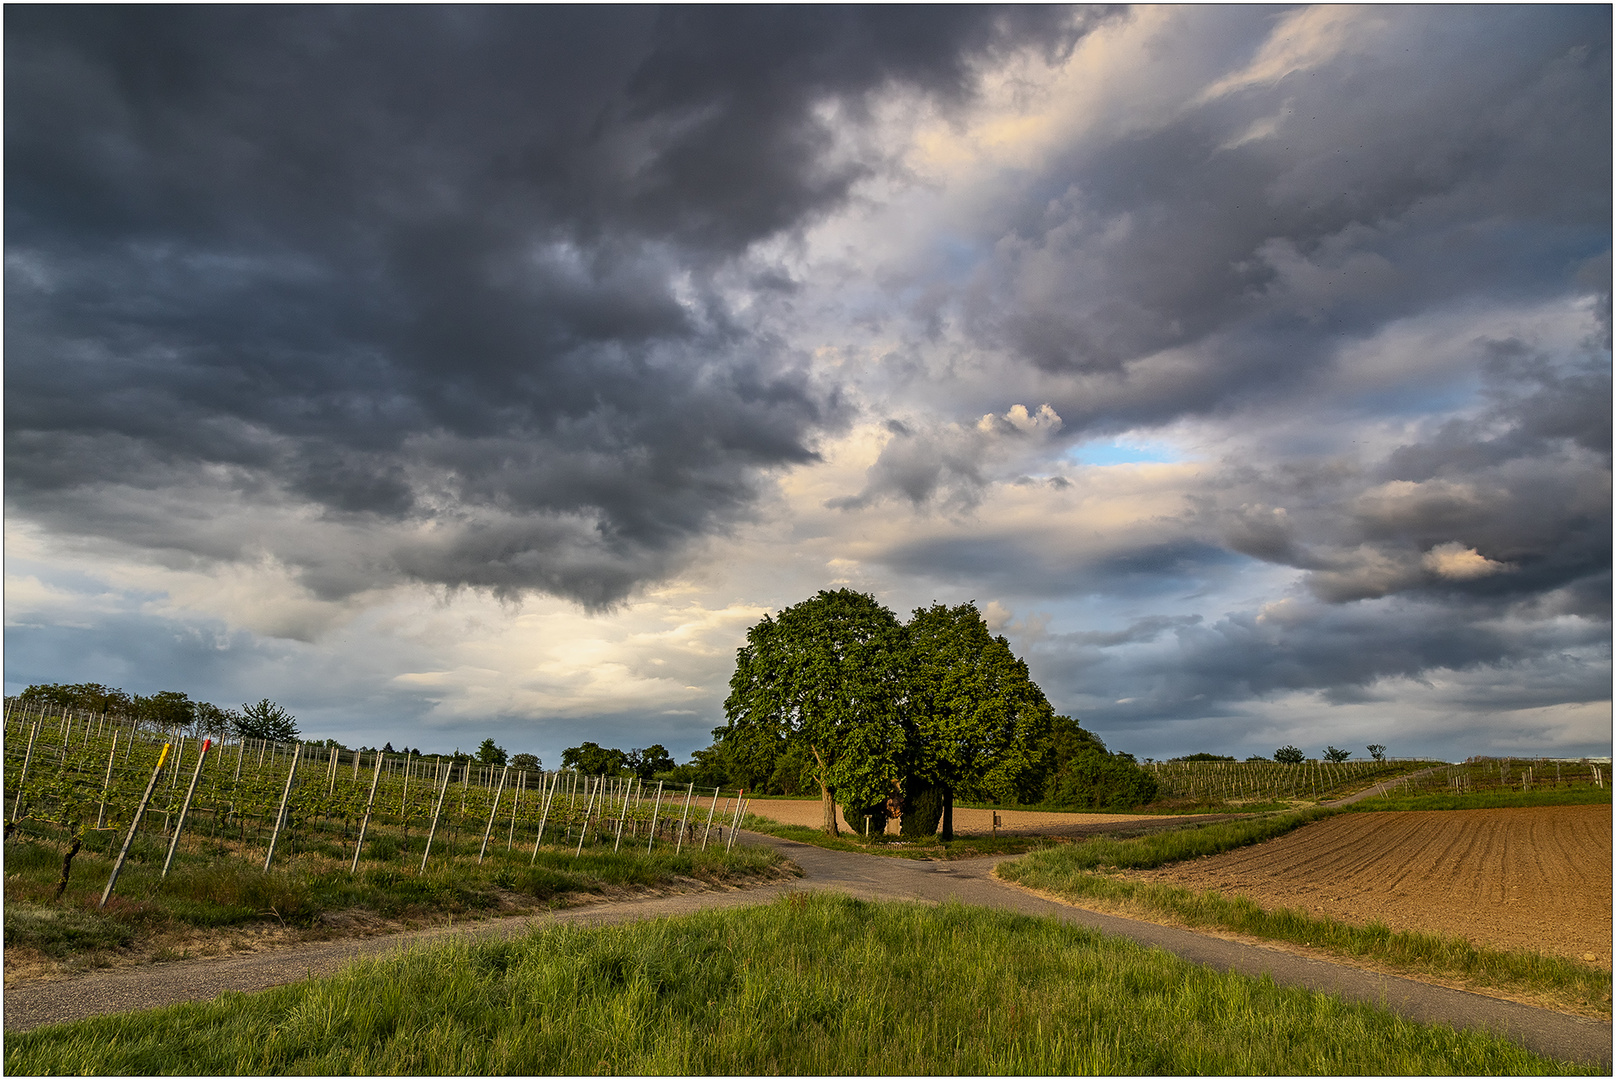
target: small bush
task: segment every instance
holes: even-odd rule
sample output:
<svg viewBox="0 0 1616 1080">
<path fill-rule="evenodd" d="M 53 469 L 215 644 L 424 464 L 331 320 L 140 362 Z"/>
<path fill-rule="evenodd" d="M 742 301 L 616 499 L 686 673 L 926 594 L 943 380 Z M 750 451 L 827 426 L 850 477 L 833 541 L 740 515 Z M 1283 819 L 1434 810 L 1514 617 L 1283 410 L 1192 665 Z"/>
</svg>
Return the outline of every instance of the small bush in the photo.
<svg viewBox="0 0 1616 1080">
<path fill-rule="evenodd" d="M 129 944 L 135 935 L 130 927 L 100 913 L 70 907 L 46 908 L 15 902 L 5 904 L 4 921 L 5 945 L 31 947 L 49 956 L 59 959 L 73 954 L 100 949 L 118 948 Z"/>
<path fill-rule="evenodd" d="M 1107 753 L 1102 749 L 1085 749 L 1066 762 L 1051 779 L 1045 794 L 1045 804 L 1077 810 L 1100 810 L 1120 812 L 1152 801 L 1158 793 L 1159 785 L 1155 776 L 1125 756 Z"/>
</svg>

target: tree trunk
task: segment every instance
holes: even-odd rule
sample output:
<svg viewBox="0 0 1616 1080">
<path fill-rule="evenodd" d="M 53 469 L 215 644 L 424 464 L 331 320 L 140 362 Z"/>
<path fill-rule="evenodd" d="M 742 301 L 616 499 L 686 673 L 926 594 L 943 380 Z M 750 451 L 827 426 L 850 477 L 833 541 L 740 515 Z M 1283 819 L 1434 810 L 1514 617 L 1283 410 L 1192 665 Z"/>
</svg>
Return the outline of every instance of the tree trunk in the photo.
<svg viewBox="0 0 1616 1080">
<path fill-rule="evenodd" d="M 945 842 L 950 842 L 954 839 L 952 822 L 953 800 L 953 791 L 951 786 L 943 785 L 943 809 L 941 829 L 941 839 Z"/>
<path fill-rule="evenodd" d="M 821 788 L 823 816 L 823 831 L 828 835 L 835 836 L 840 835 L 836 818 L 837 810 L 832 791 L 825 778 L 827 770 L 824 758 L 816 747 L 810 748 L 820 768 L 817 779 Z"/>
</svg>

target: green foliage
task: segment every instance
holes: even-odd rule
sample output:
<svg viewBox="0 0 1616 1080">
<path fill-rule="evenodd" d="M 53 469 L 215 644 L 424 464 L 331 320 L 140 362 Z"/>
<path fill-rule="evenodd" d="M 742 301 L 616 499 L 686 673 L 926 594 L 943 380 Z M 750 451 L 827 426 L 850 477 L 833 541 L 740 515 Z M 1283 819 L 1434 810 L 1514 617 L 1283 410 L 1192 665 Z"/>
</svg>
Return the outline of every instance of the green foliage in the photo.
<svg viewBox="0 0 1616 1080">
<path fill-rule="evenodd" d="M 1175 761 L 1196 762 L 1232 762 L 1236 760 L 1234 756 L 1220 755 L 1205 752 L 1200 752 L 1169 760 Z"/>
<path fill-rule="evenodd" d="M 1333 763 L 1337 763 L 1347 761 L 1351 756 L 1351 752 L 1347 750 L 1339 749 L 1329 745 L 1324 752 L 1324 759 Z"/>
<path fill-rule="evenodd" d="M 946 792 L 940 785 L 929 785 L 917 782 L 905 789 L 900 829 L 901 835 L 908 837 L 928 837 L 937 831 L 945 810 Z"/>
<path fill-rule="evenodd" d="M 1384 760 L 1386 748 L 1383 744 L 1369 744 L 1366 748 L 1373 760 L 1378 761 Z"/>
<path fill-rule="evenodd" d="M 1276 750 L 1273 756 L 1275 761 L 1284 764 L 1299 764 L 1305 760 L 1305 755 L 1300 749 L 1292 745 L 1285 745 Z"/>
<path fill-rule="evenodd" d="M 923 792 L 939 787 L 946 803 L 956 795 L 963 798 L 1014 801 L 1026 782 L 1041 766 L 1053 722 L 1053 710 L 1003 636 L 992 636 L 973 602 L 950 608 L 940 604 L 916 610 L 905 628 L 906 723 L 906 789 L 917 783 Z"/>
<path fill-rule="evenodd" d="M 136 695 L 133 699 L 133 711 L 144 721 L 157 727 L 164 728 L 190 729 L 197 723 L 197 706 L 185 693 L 174 691 L 161 691 L 148 697 Z"/>
<path fill-rule="evenodd" d="M 48 705 L 57 708 L 80 710 L 101 714 L 114 714 L 127 715 L 133 712 L 134 699 L 123 690 L 94 683 L 78 684 L 43 684 L 27 686 L 18 696 L 18 702 L 24 704 Z"/>
<path fill-rule="evenodd" d="M 819 594 L 753 626 L 740 650 L 724 708 L 729 727 L 718 731 L 739 771 L 753 777 L 773 776 L 780 755 L 797 745 L 812 759 L 814 777 L 828 808 L 834 799 L 868 805 L 885 797 L 904 765 L 905 734 L 898 715 L 902 692 L 902 629 L 893 614 L 868 595 L 844 589 Z M 826 831 L 836 831 L 832 813 Z"/>
<path fill-rule="evenodd" d="M 513 769 L 519 770 L 536 771 L 541 768 L 541 760 L 536 756 L 529 753 L 518 753 L 511 758 L 510 763 Z"/>
<path fill-rule="evenodd" d="M 6 1036 L 4 1066 L 8 1075 L 512 1075 L 816 1075 L 830 1071 L 858 1075 L 1480 1075 L 1583 1071 L 1486 1032 L 1415 1023 L 1375 1006 L 1203 966 L 1083 927 L 959 905 L 875 903 L 808 893 L 765 905 L 607 927 L 548 926 L 518 938 L 444 943 L 354 964 L 335 976 L 141 1013 L 108 1016 Z M 939 993 L 894 992 L 894 986 L 947 988 Z"/>
<path fill-rule="evenodd" d="M 488 766 L 502 766 L 507 764 L 507 754 L 504 749 L 496 745 L 492 738 L 486 738 L 480 745 L 476 753 L 476 760 L 481 764 Z"/>
<path fill-rule="evenodd" d="M 1109 754 L 1102 749 L 1088 747 L 1066 760 L 1051 779 L 1045 793 L 1045 802 L 1050 805 L 1080 810 L 1100 810 L 1120 812 L 1148 803 L 1156 797 L 1160 786 L 1154 775 L 1123 755 Z"/>
<path fill-rule="evenodd" d="M 590 776 L 617 776 L 627 768 L 629 758 L 622 750 L 614 748 L 604 748 L 592 741 L 587 741 L 578 746 L 565 749 L 562 754 L 562 764 L 564 768 L 573 769 Z"/>
<path fill-rule="evenodd" d="M 675 766 L 675 761 L 662 744 L 654 744 L 644 749 L 631 749 L 625 756 L 625 767 L 643 781 L 650 782 L 659 773 L 671 771 Z"/>
<path fill-rule="evenodd" d="M 296 739 L 299 733 L 294 716 L 278 705 L 266 698 L 255 704 L 244 705 L 236 722 L 236 733 L 242 737 L 277 742 L 286 742 Z"/>
</svg>

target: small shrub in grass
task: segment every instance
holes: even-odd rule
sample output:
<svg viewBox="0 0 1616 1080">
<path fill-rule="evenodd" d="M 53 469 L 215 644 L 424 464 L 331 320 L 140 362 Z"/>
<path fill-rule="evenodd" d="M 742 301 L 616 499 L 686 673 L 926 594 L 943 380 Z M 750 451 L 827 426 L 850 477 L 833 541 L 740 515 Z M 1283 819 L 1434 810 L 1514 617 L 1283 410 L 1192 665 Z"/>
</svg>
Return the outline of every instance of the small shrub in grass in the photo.
<svg viewBox="0 0 1616 1080">
<path fill-rule="evenodd" d="M 99 949 L 113 949 L 128 945 L 135 935 L 129 926 L 103 914 L 71 907 L 43 907 L 22 903 L 7 903 L 4 914 L 4 936 L 6 945 L 34 948 L 48 956 L 58 958 Z"/>
</svg>

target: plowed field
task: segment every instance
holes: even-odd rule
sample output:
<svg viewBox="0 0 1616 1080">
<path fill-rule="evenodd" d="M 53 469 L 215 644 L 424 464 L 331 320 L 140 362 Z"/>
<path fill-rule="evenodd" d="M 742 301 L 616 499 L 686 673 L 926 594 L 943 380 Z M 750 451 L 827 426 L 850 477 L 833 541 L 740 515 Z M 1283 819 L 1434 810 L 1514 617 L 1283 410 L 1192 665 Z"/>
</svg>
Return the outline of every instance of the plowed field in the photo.
<svg viewBox="0 0 1616 1080">
<path fill-rule="evenodd" d="M 1157 870 L 1131 873 L 1132 878 L 1248 896 L 1266 907 L 1288 906 L 1358 924 L 1378 919 L 1393 929 L 1458 935 L 1478 945 L 1518 950 L 1534 950 L 1612 966 L 1612 809 L 1606 805 L 1459 811 L 1359 813 L 1336 816 L 1259 845 Z"/>
</svg>

